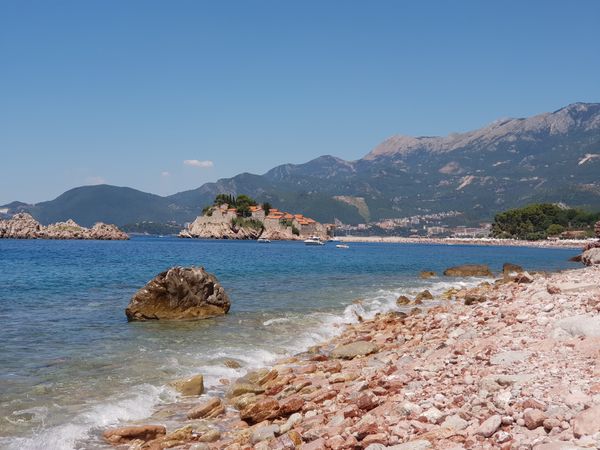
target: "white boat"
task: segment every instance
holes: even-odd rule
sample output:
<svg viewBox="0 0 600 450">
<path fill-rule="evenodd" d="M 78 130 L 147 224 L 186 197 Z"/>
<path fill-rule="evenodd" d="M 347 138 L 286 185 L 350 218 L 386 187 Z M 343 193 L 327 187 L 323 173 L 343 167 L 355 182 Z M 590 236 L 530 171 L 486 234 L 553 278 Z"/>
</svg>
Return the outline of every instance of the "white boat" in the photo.
<svg viewBox="0 0 600 450">
<path fill-rule="evenodd" d="M 308 239 L 304 240 L 305 245 L 324 245 L 324 243 L 319 236 L 310 236 Z"/>
<path fill-rule="evenodd" d="M 340 248 L 345 249 L 349 248 L 349 246 L 345 244 L 338 244 L 337 243 L 336 248 Z"/>
<path fill-rule="evenodd" d="M 271 243 L 271 241 L 269 239 L 265 238 L 258 238 L 257 242 L 260 243 Z"/>
<path fill-rule="evenodd" d="M 337 237 L 333 236 L 335 237 L 331 237 L 329 240 L 329 242 L 341 242 L 341 240 Z"/>
</svg>

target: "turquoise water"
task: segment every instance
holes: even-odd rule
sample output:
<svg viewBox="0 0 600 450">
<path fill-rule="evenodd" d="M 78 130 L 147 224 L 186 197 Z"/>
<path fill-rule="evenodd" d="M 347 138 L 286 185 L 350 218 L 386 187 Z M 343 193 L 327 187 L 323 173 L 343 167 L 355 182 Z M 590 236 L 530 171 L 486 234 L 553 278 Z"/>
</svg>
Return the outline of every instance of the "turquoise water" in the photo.
<svg viewBox="0 0 600 450">
<path fill-rule="evenodd" d="M 350 244 L 350 249 L 337 249 L 332 243 L 318 248 L 292 242 L 257 243 L 253 242 L 182 240 L 174 238 L 134 238 L 129 241 L 28 241 L 0 240 L 0 448 L 62 449 L 103 447 L 97 434 L 107 426 L 147 418 L 157 406 L 177 400 L 174 393 L 164 385 L 174 378 L 203 372 L 209 391 L 217 388 L 219 378 L 240 376 L 248 368 L 259 367 L 280 356 L 296 352 L 336 334 L 342 324 L 355 321 L 355 311 L 366 317 L 394 308 L 396 296 L 428 288 L 435 294 L 460 283 L 473 284 L 476 280 L 418 279 L 420 269 L 441 271 L 448 266 L 465 263 L 487 263 L 497 272 L 507 260 L 533 270 L 553 270 L 579 266 L 566 260 L 577 251 L 564 249 L 390 244 Z M 156 274 L 173 265 L 201 265 L 217 275 L 233 302 L 228 316 L 196 322 L 174 323 L 127 323 L 123 312 L 132 294 Z M 222 364 L 228 358 L 238 359 L 243 369 L 229 369 Z M 352 302 L 363 298 L 362 306 Z"/>
</svg>

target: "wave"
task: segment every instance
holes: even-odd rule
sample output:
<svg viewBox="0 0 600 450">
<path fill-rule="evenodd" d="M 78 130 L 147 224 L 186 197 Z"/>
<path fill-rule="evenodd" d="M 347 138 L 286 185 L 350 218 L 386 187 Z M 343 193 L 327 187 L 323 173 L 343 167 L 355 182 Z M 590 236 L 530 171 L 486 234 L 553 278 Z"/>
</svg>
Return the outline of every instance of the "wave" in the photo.
<svg viewBox="0 0 600 450">
<path fill-rule="evenodd" d="M 203 351 L 198 355 L 203 362 L 201 367 L 192 367 L 182 363 L 179 358 L 169 357 L 156 369 L 180 376 L 203 373 L 207 395 L 221 395 L 224 389 L 223 379 L 236 379 L 251 370 L 271 365 L 280 358 L 302 352 L 312 346 L 329 340 L 339 334 L 346 325 L 357 323 L 360 319 L 371 319 L 378 314 L 399 310 L 396 301 L 399 295 L 413 296 L 427 288 L 436 298 L 451 287 L 472 287 L 486 280 L 479 278 L 469 278 L 450 281 L 437 279 L 423 280 L 412 279 L 409 283 L 390 289 L 377 289 L 364 298 L 347 305 L 340 312 L 316 312 L 302 315 L 290 313 L 287 317 L 277 317 L 261 322 L 266 329 L 278 325 L 272 332 L 279 338 L 276 346 L 261 348 L 225 347 L 207 354 Z M 12 450 L 36 450 L 42 448 L 46 450 L 60 450 L 90 447 L 89 442 L 96 442 L 95 446 L 102 449 L 106 446 L 97 440 L 99 431 L 111 426 L 147 418 L 162 404 L 178 401 L 178 395 L 171 387 L 143 384 L 134 388 L 126 395 L 93 405 L 86 411 L 78 414 L 66 424 L 45 428 L 44 420 L 49 411 L 43 408 L 19 411 L 17 415 L 29 416 L 40 423 L 40 428 L 32 437 L 0 438 L 0 447 Z M 233 360 L 238 364 L 226 365 L 226 360 Z M 16 416 L 11 420 L 20 420 Z M 297 329 L 303 330 L 299 335 Z"/>
<path fill-rule="evenodd" d="M 145 384 L 134 388 L 134 392 L 122 398 L 112 400 L 94 405 L 88 410 L 79 414 L 67 424 L 41 429 L 31 437 L 5 438 L 0 438 L 0 447 L 10 450 L 60 450 L 81 448 L 81 442 L 93 439 L 92 432 L 118 423 L 143 419 L 150 415 L 158 403 L 176 400 L 171 392 L 163 386 L 159 387 Z M 84 448 L 90 448 L 87 444 Z"/>
</svg>

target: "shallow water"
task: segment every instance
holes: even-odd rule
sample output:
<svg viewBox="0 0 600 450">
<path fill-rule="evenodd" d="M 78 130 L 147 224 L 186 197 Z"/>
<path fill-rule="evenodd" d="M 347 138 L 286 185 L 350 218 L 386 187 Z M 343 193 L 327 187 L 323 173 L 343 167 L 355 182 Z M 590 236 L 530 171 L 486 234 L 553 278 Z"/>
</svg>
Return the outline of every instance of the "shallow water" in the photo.
<svg viewBox="0 0 600 450">
<path fill-rule="evenodd" d="M 507 260 L 533 270 L 553 270 L 579 266 L 566 260 L 577 251 L 564 249 L 392 244 L 350 244 L 350 249 L 337 249 L 332 243 L 318 248 L 292 242 L 261 244 L 251 242 L 184 240 L 173 238 L 135 238 L 129 241 L 28 241 L 0 240 L 0 448 L 61 449 L 99 447 L 98 432 L 107 426 L 148 417 L 158 405 L 175 400 L 175 394 L 163 385 L 176 377 L 203 372 L 210 393 L 219 378 L 240 376 L 249 368 L 262 366 L 278 357 L 299 351 L 337 333 L 340 325 L 356 320 L 354 310 L 367 317 L 393 308 L 398 295 L 428 288 L 437 294 L 460 281 L 441 278 L 418 280 L 419 271 L 425 269 L 440 272 L 448 266 L 466 263 L 487 263 L 497 272 Z M 127 323 L 123 312 L 132 294 L 158 273 L 173 265 L 201 265 L 217 276 L 233 301 L 228 316 L 196 322 L 172 323 Z M 228 358 L 238 359 L 243 369 L 229 369 L 222 364 Z M 363 299 L 362 306 L 351 304 L 357 298 Z M 460 280 L 467 285 L 475 280 Z"/>
</svg>

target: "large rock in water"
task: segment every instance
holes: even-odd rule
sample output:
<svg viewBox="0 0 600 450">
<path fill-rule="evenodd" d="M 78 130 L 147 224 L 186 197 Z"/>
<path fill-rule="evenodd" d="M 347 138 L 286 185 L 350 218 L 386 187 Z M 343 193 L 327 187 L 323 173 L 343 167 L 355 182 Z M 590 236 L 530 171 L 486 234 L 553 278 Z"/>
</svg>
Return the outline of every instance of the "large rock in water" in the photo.
<svg viewBox="0 0 600 450">
<path fill-rule="evenodd" d="M 483 264 L 465 264 L 467 265 L 462 265 L 448 268 L 443 272 L 445 276 L 467 277 L 471 276 L 476 277 L 487 276 L 491 277 L 493 275 L 488 266 Z"/>
<path fill-rule="evenodd" d="M 206 272 L 203 267 L 195 268 L 174 267 L 156 276 L 134 295 L 125 311 L 128 321 L 161 320 L 182 320 L 201 319 L 226 314 L 230 308 L 230 300 L 215 276 Z"/>
<path fill-rule="evenodd" d="M 600 248 L 591 248 L 587 250 L 581 255 L 581 260 L 586 266 L 596 265 L 600 264 Z"/>
</svg>

